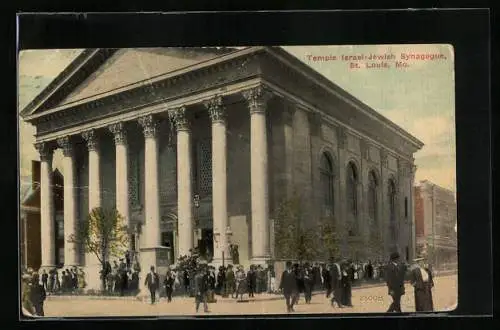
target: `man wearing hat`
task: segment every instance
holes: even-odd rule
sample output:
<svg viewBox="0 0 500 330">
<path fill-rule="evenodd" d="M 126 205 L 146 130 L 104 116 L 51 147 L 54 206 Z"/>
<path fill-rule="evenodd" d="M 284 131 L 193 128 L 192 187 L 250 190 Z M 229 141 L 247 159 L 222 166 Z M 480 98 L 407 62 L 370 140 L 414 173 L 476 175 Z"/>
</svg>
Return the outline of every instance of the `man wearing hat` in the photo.
<svg viewBox="0 0 500 330">
<path fill-rule="evenodd" d="M 151 265 L 150 269 L 150 273 L 147 274 L 145 281 L 145 286 L 150 290 L 151 298 L 151 304 L 154 304 L 156 299 L 156 291 L 158 290 L 159 286 L 159 277 L 157 273 L 155 271 L 155 267 Z"/>
<path fill-rule="evenodd" d="M 386 268 L 386 281 L 388 289 L 388 294 L 392 297 L 393 301 L 390 306 L 387 312 L 397 312 L 401 313 L 401 296 L 405 294 L 404 280 L 406 271 L 406 266 L 400 262 L 400 257 L 398 252 L 393 252 L 390 256 L 390 260 Z"/>
<path fill-rule="evenodd" d="M 295 302 L 295 298 L 298 293 L 297 280 L 292 268 L 292 264 L 289 260 L 286 263 L 286 270 L 283 271 L 281 278 L 280 289 L 283 293 L 286 301 L 287 312 L 291 312 L 294 311 L 293 306 Z"/>
<path fill-rule="evenodd" d="M 196 274 L 194 277 L 195 301 L 196 312 L 198 312 L 200 304 L 203 302 L 204 312 L 208 312 L 207 295 L 209 285 L 208 280 L 208 271 L 206 263 L 200 263 L 197 270 Z"/>
<path fill-rule="evenodd" d="M 303 280 L 304 288 L 304 295 L 306 304 L 310 303 L 312 298 L 313 280 L 312 269 L 309 263 L 305 263 L 302 270 L 302 274 L 301 276 Z"/>
<path fill-rule="evenodd" d="M 432 289 L 434 285 L 432 273 L 429 269 L 425 267 L 425 260 L 423 257 L 419 257 L 414 260 L 415 264 L 411 271 L 410 277 L 410 281 L 414 288 L 415 308 L 417 312 L 428 312 L 434 310 L 433 305 Z"/>
</svg>

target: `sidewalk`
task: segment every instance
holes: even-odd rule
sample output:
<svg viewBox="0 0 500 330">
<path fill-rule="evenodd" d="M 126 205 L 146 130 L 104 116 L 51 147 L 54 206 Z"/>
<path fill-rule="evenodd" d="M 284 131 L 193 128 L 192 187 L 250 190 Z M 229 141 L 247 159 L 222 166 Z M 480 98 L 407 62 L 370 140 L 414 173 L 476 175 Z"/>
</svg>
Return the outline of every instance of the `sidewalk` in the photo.
<svg viewBox="0 0 500 330">
<path fill-rule="evenodd" d="M 120 296 L 76 295 L 48 295 L 46 300 L 111 300 L 140 301 L 144 300 L 144 297 L 130 296 Z M 247 294 L 243 295 L 243 300 L 252 302 L 259 301 L 266 301 L 279 300 L 283 299 L 282 294 L 276 293 L 263 293 L 259 294 L 256 294 L 254 298 L 249 299 Z M 354 285 L 351 290 L 367 289 L 377 287 L 383 287 L 387 285 L 384 281 L 379 283 L 364 283 L 360 285 Z M 216 296 L 217 301 L 230 302 L 237 302 L 237 299 L 233 298 Z M 457 273 L 456 271 L 442 271 L 437 274 L 436 277 L 447 276 Z M 172 298 L 176 300 L 181 299 L 194 299 L 193 297 L 179 296 L 175 296 Z M 312 292 L 313 296 L 326 294 L 327 293 L 323 290 Z M 159 301 L 165 301 L 165 298 L 160 298 Z"/>
</svg>

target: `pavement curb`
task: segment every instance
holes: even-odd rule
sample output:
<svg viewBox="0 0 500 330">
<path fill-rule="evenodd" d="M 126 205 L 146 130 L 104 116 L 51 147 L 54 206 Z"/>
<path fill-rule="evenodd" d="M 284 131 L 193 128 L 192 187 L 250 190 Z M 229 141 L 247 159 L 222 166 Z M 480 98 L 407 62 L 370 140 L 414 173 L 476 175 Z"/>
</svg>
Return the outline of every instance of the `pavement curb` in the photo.
<svg viewBox="0 0 500 330">
<path fill-rule="evenodd" d="M 149 301 L 149 298 L 134 296 L 102 296 L 80 295 L 47 295 L 46 299 L 49 300 L 115 300 L 138 301 Z M 265 296 L 262 295 L 248 301 L 250 302 L 267 301 L 279 300 L 283 299 L 282 294 L 270 294 L 264 293 Z M 353 286 L 352 290 L 366 289 L 378 287 L 385 287 L 386 283 L 384 282 L 371 284 Z M 237 299 L 233 298 L 223 298 L 219 296 L 217 299 L 218 301 L 231 302 L 238 303 Z M 436 277 L 455 275 L 458 272 L 454 271 L 452 272 L 445 272 L 439 273 Z M 313 296 L 324 295 L 327 293 L 323 290 L 321 291 L 317 291 L 312 293 Z M 179 296 L 172 296 L 173 300 L 180 298 L 194 299 L 193 297 Z M 157 300 L 160 301 L 164 301 L 164 297 Z M 246 297 L 245 300 L 249 300 Z"/>
</svg>

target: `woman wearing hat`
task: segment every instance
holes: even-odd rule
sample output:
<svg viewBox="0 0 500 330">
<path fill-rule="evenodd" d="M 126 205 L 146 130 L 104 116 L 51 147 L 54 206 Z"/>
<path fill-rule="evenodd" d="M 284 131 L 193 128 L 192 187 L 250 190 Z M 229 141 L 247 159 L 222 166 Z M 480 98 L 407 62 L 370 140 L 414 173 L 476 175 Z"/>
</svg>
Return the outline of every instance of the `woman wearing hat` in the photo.
<svg viewBox="0 0 500 330">
<path fill-rule="evenodd" d="M 424 266 L 425 259 L 421 257 L 418 258 L 413 261 L 416 263 L 414 268 L 412 269 L 410 277 L 410 281 L 414 288 L 415 308 L 417 312 L 430 311 L 434 311 L 433 304 L 432 289 L 434 285 L 432 274 L 429 269 Z"/>
<path fill-rule="evenodd" d="M 21 293 L 23 313 L 25 314 L 32 315 L 34 314 L 34 309 L 32 304 L 31 303 L 30 295 L 31 293 L 31 275 L 26 272 L 22 275 L 22 280 Z"/>
<path fill-rule="evenodd" d="M 31 304 L 34 310 L 34 315 L 39 316 L 44 316 L 44 302 L 46 298 L 46 292 L 43 286 L 38 282 L 40 281 L 39 274 L 35 272 L 32 276 L 30 289 L 30 293 L 29 295 Z"/>
</svg>

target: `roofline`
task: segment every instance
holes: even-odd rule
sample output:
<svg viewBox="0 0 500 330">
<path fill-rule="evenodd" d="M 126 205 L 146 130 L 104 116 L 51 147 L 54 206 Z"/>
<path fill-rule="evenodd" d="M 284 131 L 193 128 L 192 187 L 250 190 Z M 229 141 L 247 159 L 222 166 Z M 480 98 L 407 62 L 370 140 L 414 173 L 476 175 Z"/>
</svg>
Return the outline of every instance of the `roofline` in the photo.
<svg viewBox="0 0 500 330">
<path fill-rule="evenodd" d="M 285 50 L 280 46 L 271 47 L 265 46 L 253 46 L 232 52 L 176 70 L 130 84 L 125 86 L 60 106 L 39 114 L 34 114 L 34 111 L 46 102 L 50 96 L 83 66 L 97 56 L 102 49 L 86 49 L 59 75 L 21 112 L 21 116 L 27 121 L 74 106 L 74 103 L 87 99 L 87 102 L 104 97 L 106 95 L 112 95 L 146 85 L 193 70 L 213 65 L 227 60 L 262 52 L 266 52 L 277 59 L 303 75 L 332 94 L 348 102 L 366 115 L 377 121 L 381 122 L 392 131 L 404 139 L 408 141 L 418 150 L 424 146 L 424 143 L 387 118 L 376 111 L 306 64 Z"/>
<path fill-rule="evenodd" d="M 349 93 L 326 77 L 303 62 L 296 57 L 285 50 L 280 46 L 276 47 L 265 47 L 265 50 L 290 66 L 296 69 L 299 68 L 301 73 L 328 91 L 348 102 L 373 119 L 382 122 L 398 135 L 411 142 L 416 148 L 421 149 L 425 144 L 395 123 Z"/>
<path fill-rule="evenodd" d="M 59 74 L 50 82 L 48 86 L 43 89 L 20 113 L 21 117 L 25 117 L 31 115 L 39 108 L 49 100 L 51 96 L 82 68 L 93 60 L 102 50 L 98 48 L 92 48 L 90 49 L 85 49 Z"/>
<path fill-rule="evenodd" d="M 121 93 L 140 87 L 146 86 L 156 82 L 174 77 L 185 73 L 189 71 L 192 71 L 211 66 L 215 64 L 243 56 L 251 54 L 264 49 L 264 47 L 258 46 L 256 47 L 251 47 L 235 51 L 203 61 L 184 67 L 142 80 L 101 93 L 70 102 L 51 109 L 38 114 L 29 114 L 24 117 L 25 121 L 29 121 L 43 116 L 49 114 L 54 113 L 67 108 L 70 108 L 83 101 L 87 102 L 91 102 L 104 97 Z"/>
</svg>

